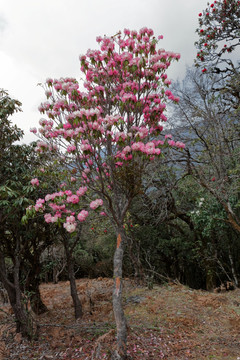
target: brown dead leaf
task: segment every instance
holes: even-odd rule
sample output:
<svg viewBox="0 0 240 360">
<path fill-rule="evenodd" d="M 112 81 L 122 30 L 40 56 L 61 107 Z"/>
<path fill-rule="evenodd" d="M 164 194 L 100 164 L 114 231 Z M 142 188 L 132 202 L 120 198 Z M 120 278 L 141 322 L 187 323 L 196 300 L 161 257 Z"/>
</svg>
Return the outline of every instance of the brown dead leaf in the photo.
<svg viewBox="0 0 240 360">
<path fill-rule="evenodd" d="M 20 344 L 22 340 L 22 336 L 21 333 L 16 333 L 16 334 L 14 338 L 17 343 Z"/>
<path fill-rule="evenodd" d="M 240 317 L 238 316 L 239 317 L 231 318 L 230 317 L 229 322 L 231 326 L 235 331 L 240 332 Z"/>
<path fill-rule="evenodd" d="M 8 354 L 7 353 L 6 346 L 4 341 L 0 341 L 0 360 L 4 360 L 4 356 L 5 358 Z"/>
</svg>

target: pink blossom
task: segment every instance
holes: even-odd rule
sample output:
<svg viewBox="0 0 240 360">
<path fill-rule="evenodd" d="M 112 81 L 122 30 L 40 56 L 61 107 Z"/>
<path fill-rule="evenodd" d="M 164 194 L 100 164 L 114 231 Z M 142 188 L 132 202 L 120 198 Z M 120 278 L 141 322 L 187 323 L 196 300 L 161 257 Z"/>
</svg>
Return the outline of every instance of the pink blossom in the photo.
<svg viewBox="0 0 240 360">
<path fill-rule="evenodd" d="M 72 128 L 71 124 L 67 123 L 65 124 L 63 124 L 63 128 L 66 129 L 71 129 Z"/>
<path fill-rule="evenodd" d="M 90 208 L 94 210 L 100 206 L 104 205 L 103 204 L 103 200 L 101 199 L 96 199 L 96 200 L 91 202 L 90 204 Z"/>
<path fill-rule="evenodd" d="M 68 196 L 66 201 L 69 203 L 76 204 L 79 202 L 79 197 L 76 195 L 70 195 L 72 196 Z"/>
<path fill-rule="evenodd" d="M 83 144 L 82 146 L 81 144 L 81 150 L 84 151 L 88 151 L 92 152 L 93 151 L 91 145 L 87 144 Z"/>
<path fill-rule="evenodd" d="M 185 144 L 181 142 L 177 141 L 176 144 L 177 147 L 180 148 L 185 148 Z"/>
<path fill-rule="evenodd" d="M 76 150 L 76 146 L 74 145 L 69 145 L 67 148 L 67 152 L 70 152 L 68 153 L 73 152 Z"/>
<path fill-rule="evenodd" d="M 72 216 L 67 217 L 66 220 L 67 223 L 74 223 L 75 221 L 75 217 L 71 215 Z"/>
<path fill-rule="evenodd" d="M 36 204 L 34 207 L 36 211 L 39 211 L 39 209 L 43 209 L 43 207 L 44 209 L 43 204 Z"/>
<path fill-rule="evenodd" d="M 76 194 L 79 196 L 82 196 L 86 193 L 87 189 L 87 187 L 81 187 L 77 190 Z"/>
<path fill-rule="evenodd" d="M 174 140 L 169 140 L 168 142 L 169 146 L 175 146 L 176 144 Z"/>
<path fill-rule="evenodd" d="M 155 144 L 152 142 L 150 142 L 146 144 L 145 148 L 145 152 L 148 154 L 154 154 L 155 152 Z"/>
<path fill-rule="evenodd" d="M 131 147 L 133 151 L 141 151 L 143 152 L 145 148 L 145 145 L 141 142 L 136 142 L 132 144 Z"/>
<path fill-rule="evenodd" d="M 55 213 L 55 217 L 60 218 L 61 218 L 62 214 L 60 211 L 58 211 Z M 64 206 L 65 208 L 65 205 L 61 205 Z"/>
<path fill-rule="evenodd" d="M 49 203 L 49 206 L 55 211 L 60 209 L 60 206 L 55 203 L 51 203 L 53 202 Z"/>
<path fill-rule="evenodd" d="M 82 175 L 83 179 L 85 179 L 86 181 L 87 177 L 87 176 L 85 172 L 83 170 Z"/>
<path fill-rule="evenodd" d="M 167 121 L 167 117 L 162 113 L 160 116 L 160 119 L 163 121 Z"/>
<path fill-rule="evenodd" d="M 85 221 L 85 219 L 86 219 L 88 215 L 88 211 L 84 210 L 82 210 L 77 216 L 77 217 L 80 222 Z"/>
<path fill-rule="evenodd" d="M 44 216 L 45 222 L 50 223 L 51 223 L 51 221 L 52 215 L 50 213 L 46 213 Z"/>
<path fill-rule="evenodd" d="M 54 198 L 55 197 L 51 194 L 47 194 L 45 197 L 45 201 L 53 200 Z"/>
<path fill-rule="evenodd" d="M 39 209 L 44 209 L 43 203 L 44 205 L 45 201 L 45 200 L 40 198 L 40 200 L 39 198 L 36 202 L 36 205 L 34 207 L 36 211 L 39 211 Z"/>
<path fill-rule="evenodd" d="M 137 136 L 138 135 L 141 139 L 145 138 L 148 134 L 148 129 L 145 127 L 141 127 L 143 128 L 140 128 L 136 135 Z"/>
<path fill-rule="evenodd" d="M 39 198 L 36 202 L 37 204 L 41 204 L 45 203 L 45 200 L 41 198 Z"/>
<path fill-rule="evenodd" d="M 167 79 L 163 82 L 167 85 L 170 85 L 171 84 L 171 80 Z"/>
<path fill-rule="evenodd" d="M 58 218 L 58 216 L 54 215 L 56 216 L 53 216 L 49 213 L 48 213 L 44 215 L 44 218 L 47 223 L 53 223 L 57 222 Z"/>
<path fill-rule="evenodd" d="M 70 233 L 74 232 L 76 229 L 77 224 L 75 222 L 73 223 L 67 223 L 69 222 L 65 223 L 64 222 L 63 226 L 66 230 L 67 231 Z"/>
<path fill-rule="evenodd" d="M 131 147 L 130 146 L 126 146 L 122 151 L 123 153 L 127 153 L 131 152 Z"/>
<path fill-rule="evenodd" d="M 35 186 L 39 186 L 39 180 L 37 178 L 33 178 L 31 181 L 32 186 L 37 185 Z"/>
</svg>

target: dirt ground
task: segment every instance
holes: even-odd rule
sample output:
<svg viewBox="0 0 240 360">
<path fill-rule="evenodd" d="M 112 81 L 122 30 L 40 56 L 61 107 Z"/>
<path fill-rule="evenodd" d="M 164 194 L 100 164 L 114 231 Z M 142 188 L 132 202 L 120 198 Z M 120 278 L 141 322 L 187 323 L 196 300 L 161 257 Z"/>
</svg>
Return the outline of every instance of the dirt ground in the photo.
<svg viewBox="0 0 240 360">
<path fill-rule="evenodd" d="M 135 285 L 132 280 L 124 279 L 124 307 L 129 327 L 128 342 L 128 353 L 129 359 L 169 359 L 174 360 L 197 359 L 240 359 L 240 289 L 223 293 L 210 293 L 203 291 L 193 290 L 181 285 L 169 284 L 162 286 L 154 286 L 153 290 L 149 290 L 145 287 Z M 38 340 L 28 342 L 15 332 L 14 320 L 9 305 L 0 305 L 0 350 L 0 360 L 19 359 L 54 360 L 73 359 L 71 360 L 109 359 L 115 343 L 115 327 L 111 303 L 112 291 L 112 280 L 104 278 L 96 279 L 81 279 L 77 280 L 78 293 L 82 301 L 84 314 L 83 319 L 75 321 L 73 307 L 70 292 L 69 282 L 51 283 L 41 285 L 41 292 L 43 300 L 48 308 L 48 312 L 34 319 L 39 324 L 38 331 L 39 335 Z"/>
</svg>

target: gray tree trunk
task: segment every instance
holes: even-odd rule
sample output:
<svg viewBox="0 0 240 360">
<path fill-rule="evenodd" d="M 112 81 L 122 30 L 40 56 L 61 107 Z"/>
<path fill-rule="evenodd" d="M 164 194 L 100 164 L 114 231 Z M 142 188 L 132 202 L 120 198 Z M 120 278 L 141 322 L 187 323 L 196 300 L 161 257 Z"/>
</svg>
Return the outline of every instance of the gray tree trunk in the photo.
<svg viewBox="0 0 240 360">
<path fill-rule="evenodd" d="M 112 359 L 126 359 L 127 347 L 127 326 L 126 319 L 124 313 L 122 301 L 122 292 L 123 288 L 122 277 L 122 269 L 123 261 L 124 247 L 125 235 L 123 229 L 119 229 L 117 237 L 117 243 L 115 252 L 114 257 L 114 278 L 113 301 L 113 310 L 116 324 L 117 336 L 117 346 L 112 356 Z"/>
<path fill-rule="evenodd" d="M 77 293 L 77 290 L 75 277 L 73 263 L 70 261 L 68 265 L 68 272 L 70 284 L 71 293 L 72 301 L 73 299 L 74 309 L 75 319 L 81 318 L 83 314 L 81 301 L 80 300 Z"/>
<path fill-rule="evenodd" d="M 81 318 L 83 314 L 81 301 L 80 300 L 77 293 L 76 281 L 74 271 L 74 260 L 72 255 L 73 247 L 71 250 L 69 242 L 66 236 L 63 236 L 64 245 L 67 261 L 68 273 L 70 284 L 70 288 L 72 300 L 73 300 L 74 308 L 75 319 Z"/>
<path fill-rule="evenodd" d="M 0 279 L 4 286 L 8 294 L 9 300 L 13 310 L 15 318 L 16 326 L 16 332 L 21 333 L 22 336 L 31 339 L 35 335 L 33 332 L 33 325 L 32 320 L 30 316 L 27 312 L 23 302 L 19 279 L 19 273 L 20 263 L 19 259 L 17 255 L 15 256 L 14 273 L 14 281 L 13 283 L 9 281 L 6 272 L 4 258 L 2 254 L 0 254 Z"/>
</svg>

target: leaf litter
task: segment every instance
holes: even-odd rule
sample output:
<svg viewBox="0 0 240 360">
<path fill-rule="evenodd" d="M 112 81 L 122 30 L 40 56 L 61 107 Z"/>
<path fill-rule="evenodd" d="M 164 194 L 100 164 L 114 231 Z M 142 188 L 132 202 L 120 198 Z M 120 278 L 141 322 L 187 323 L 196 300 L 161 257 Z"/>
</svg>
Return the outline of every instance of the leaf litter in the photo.
<svg viewBox="0 0 240 360">
<path fill-rule="evenodd" d="M 211 293 L 199 290 L 194 290 L 179 284 L 168 284 L 161 286 L 155 286 L 151 291 L 143 286 L 138 286 L 131 280 L 125 278 L 123 300 L 128 326 L 128 358 L 133 360 L 150 359 L 167 359 L 171 360 L 202 359 L 240 359 L 240 289 L 224 293 Z M 48 312 L 35 318 L 39 325 L 39 335 L 38 340 L 28 341 L 22 338 L 20 334 L 16 334 L 13 316 L 9 305 L 2 305 L 0 315 L 0 360 L 18 359 L 55 360 L 79 360 L 110 359 L 115 343 L 115 326 L 112 308 L 112 279 L 104 278 L 96 279 L 77 279 L 78 294 L 82 302 L 84 315 L 82 319 L 75 321 L 74 316 L 73 305 L 71 300 L 69 282 L 65 282 L 42 284 L 40 289 L 43 301 L 48 306 Z"/>
</svg>

